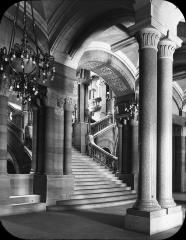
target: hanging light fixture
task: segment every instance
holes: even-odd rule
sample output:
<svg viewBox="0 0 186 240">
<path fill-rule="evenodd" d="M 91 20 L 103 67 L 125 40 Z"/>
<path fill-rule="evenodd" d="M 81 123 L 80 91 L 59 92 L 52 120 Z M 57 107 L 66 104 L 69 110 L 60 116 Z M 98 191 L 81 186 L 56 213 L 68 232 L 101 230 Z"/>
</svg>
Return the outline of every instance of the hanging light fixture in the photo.
<svg viewBox="0 0 186 240">
<path fill-rule="evenodd" d="M 24 0 L 23 25 L 23 34 L 22 38 L 21 43 L 15 43 L 15 36 L 16 28 L 18 17 L 20 2 L 17 3 L 15 16 L 13 22 L 13 26 L 10 39 L 9 50 L 5 47 L 0 48 L 0 77 L 5 81 L 9 81 L 9 90 L 17 92 L 17 99 L 22 99 L 22 103 L 25 104 L 31 101 L 32 97 L 39 94 L 40 90 L 39 83 L 45 83 L 54 80 L 55 69 L 54 64 L 54 57 L 47 53 L 43 54 L 38 46 L 38 42 L 36 32 L 36 26 L 35 21 L 32 1 L 30 1 L 33 32 L 34 39 L 33 44 L 29 44 L 28 38 L 27 25 L 27 4 Z M 34 47 L 31 46 L 34 45 Z"/>
</svg>

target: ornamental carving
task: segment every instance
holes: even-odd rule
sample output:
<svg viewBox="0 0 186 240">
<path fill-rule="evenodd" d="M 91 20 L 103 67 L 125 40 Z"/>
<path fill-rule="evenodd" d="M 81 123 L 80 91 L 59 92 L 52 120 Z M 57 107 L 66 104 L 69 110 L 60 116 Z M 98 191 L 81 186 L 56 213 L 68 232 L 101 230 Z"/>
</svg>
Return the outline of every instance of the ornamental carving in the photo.
<svg viewBox="0 0 186 240">
<path fill-rule="evenodd" d="M 163 39 L 159 42 L 158 51 L 159 49 L 158 55 L 159 53 L 159 58 L 168 58 L 172 60 L 173 60 L 173 55 L 175 51 L 176 47 L 176 44 L 173 42 L 167 39 Z"/>
<path fill-rule="evenodd" d="M 74 81 L 73 92 L 74 95 L 78 95 L 78 81 Z"/>
<path fill-rule="evenodd" d="M 143 48 L 153 48 L 157 50 L 157 46 L 160 38 L 161 36 L 161 35 L 156 29 L 150 28 L 145 28 L 141 30 L 138 37 L 139 37 L 140 46 L 141 50 Z"/>
<path fill-rule="evenodd" d="M 118 92 L 122 92 L 126 90 L 127 89 L 125 85 L 121 79 L 109 68 L 106 66 L 103 67 L 99 69 L 101 77 L 105 78 L 106 79 L 107 79 L 108 84 L 114 87 Z"/>
<path fill-rule="evenodd" d="M 102 62 L 96 61 L 94 58 L 94 61 L 91 61 L 80 64 L 82 66 L 83 66 L 84 69 L 91 70 L 96 68 L 102 65 Z"/>
</svg>

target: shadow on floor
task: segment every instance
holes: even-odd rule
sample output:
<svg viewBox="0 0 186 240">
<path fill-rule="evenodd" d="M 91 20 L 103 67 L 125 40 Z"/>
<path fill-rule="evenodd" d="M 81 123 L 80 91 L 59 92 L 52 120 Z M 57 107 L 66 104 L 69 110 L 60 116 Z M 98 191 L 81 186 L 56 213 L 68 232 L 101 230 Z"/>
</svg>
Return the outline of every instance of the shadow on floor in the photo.
<svg viewBox="0 0 186 240">
<path fill-rule="evenodd" d="M 107 213 L 103 213 L 91 211 L 85 210 L 79 210 L 77 211 L 73 211 L 72 214 L 78 216 L 80 216 L 84 218 L 105 224 L 113 226 L 119 228 L 123 229 L 124 227 L 124 215 L 118 215 L 111 213 L 113 214 Z M 70 211 L 69 213 L 71 213 Z"/>
</svg>

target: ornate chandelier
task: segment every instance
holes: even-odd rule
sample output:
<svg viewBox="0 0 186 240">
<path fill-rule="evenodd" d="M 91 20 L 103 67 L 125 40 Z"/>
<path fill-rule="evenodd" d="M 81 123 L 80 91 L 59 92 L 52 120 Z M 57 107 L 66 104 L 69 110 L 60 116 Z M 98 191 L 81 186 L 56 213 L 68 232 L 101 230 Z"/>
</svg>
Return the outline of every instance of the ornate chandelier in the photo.
<svg viewBox="0 0 186 240">
<path fill-rule="evenodd" d="M 32 1 L 30 1 L 32 21 L 33 32 L 34 40 L 32 45 L 34 45 L 33 47 L 28 43 L 27 22 L 27 6 L 26 1 L 24 1 L 23 26 L 23 35 L 21 43 L 14 43 L 15 39 L 15 33 L 18 17 L 20 2 L 17 3 L 15 16 L 13 22 L 13 26 L 9 46 L 9 50 L 5 47 L 0 48 L 0 76 L 3 81 L 8 81 L 10 91 L 15 91 L 17 94 L 17 99 L 22 99 L 22 103 L 25 104 L 28 102 L 30 102 L 34 95 L 39 95 L 40 91 L 39 83 L 45 83 L 54 79 L 55 70 L 54 63 L 54 57 L 47 53 L 43 54 L 38 46 L 38 42 L 36 32 L 35 22 Z"/>
</svg>

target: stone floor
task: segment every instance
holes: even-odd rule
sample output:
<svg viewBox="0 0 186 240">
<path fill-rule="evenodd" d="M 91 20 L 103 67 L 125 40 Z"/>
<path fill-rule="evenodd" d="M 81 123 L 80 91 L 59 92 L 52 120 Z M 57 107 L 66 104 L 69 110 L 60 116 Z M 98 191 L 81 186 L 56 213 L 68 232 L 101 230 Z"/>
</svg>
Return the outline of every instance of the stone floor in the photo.
<svg viewBox="0 0 186 240">
<path fill-rule="evenodd" d="M 22 239 L 112 239 L 135 240 L 148 240 L 163 239 L 168 238 L 174 235 L 181 234 L 184 224 L 181 228 L 175 228 L 168 231 L 156 234 L 150 237 L 145 234 L 129 231 L 124 229 L 123 225 L 124 221 L 124 216 L 126 213 L 126 209 L 133 205 L 129 205 L 125 206 L 121 206 L 77 211 L 49 212 L 32 213 L 10 216 L 2 217 L 1 220 L 2 225 L 1 228 L 10 236 L 5 230 L 6 229 L 12 235 Z M 180 240 L 184 239 L 186 238 L 181 237 Z"/>
</svg>

